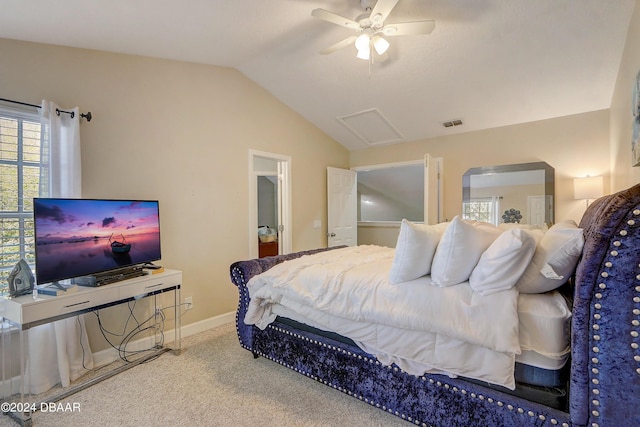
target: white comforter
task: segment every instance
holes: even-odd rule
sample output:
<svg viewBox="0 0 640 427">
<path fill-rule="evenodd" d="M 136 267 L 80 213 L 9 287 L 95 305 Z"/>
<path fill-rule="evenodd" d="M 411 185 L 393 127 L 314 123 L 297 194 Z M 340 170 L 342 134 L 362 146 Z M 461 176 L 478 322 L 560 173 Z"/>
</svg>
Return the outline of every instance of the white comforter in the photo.
<svg viewBox="0 0 640 427">
<path fill-rule="evenodd" d="M 251 279 L 248 284 L 251 299 L 244 322 L 264 328 L 280 314 L 325 330 L 330 330 L 350 338 L 365 351 L 374 355 L 383 363 L 395 363 L 410 374 L 421 375 L 428 372 L 444 373 L 453 376 L 459 375 L 482 380 L 514 389 L 515 383 L 513 375 L 515 354 L 521 353 L 518 335 L 517 290 L 499 292 L 485 296 L 474 293 L 467 283 L 445 288 L 441 288 L 431 285 L 429 276 L 392 286 L 387 279 L 394 253 L 393 249 L 375 246 L 356 246 L 305 256 L 279 264 Z"/>
</svg>

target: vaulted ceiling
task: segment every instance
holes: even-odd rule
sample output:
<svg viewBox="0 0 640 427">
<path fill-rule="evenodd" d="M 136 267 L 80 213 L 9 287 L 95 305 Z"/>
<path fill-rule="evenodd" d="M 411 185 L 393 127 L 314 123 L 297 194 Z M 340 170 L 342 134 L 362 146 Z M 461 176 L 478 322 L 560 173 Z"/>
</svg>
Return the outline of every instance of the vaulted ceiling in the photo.
<svg viewBox="0 0 640 427">
<path fill-rule="evenodd" d="M 322 8 L 354 20 L 362 11 L 360 0 L 189 0 L 181 1 L 152 0 L 88 2 L 84 0 L 3 0 L 0 10 L 0 37 L 216 65 L 236 68 L 350 150 L 527 122 L 609 108 L 635 0 L 400 0 L 386 21 L 395 23 L 431 19 L 437 22 L 431 35 L 391 37 L 387 60 L 371 63 L 355 58 L 356 50 L 352 45 L 325 56 L 318 52 L 353 34 L 352 30 L 310 16 L 313 9 Z M 461 120 L 461 126 L 443 127 L 444 121 Z"/>
</svg>

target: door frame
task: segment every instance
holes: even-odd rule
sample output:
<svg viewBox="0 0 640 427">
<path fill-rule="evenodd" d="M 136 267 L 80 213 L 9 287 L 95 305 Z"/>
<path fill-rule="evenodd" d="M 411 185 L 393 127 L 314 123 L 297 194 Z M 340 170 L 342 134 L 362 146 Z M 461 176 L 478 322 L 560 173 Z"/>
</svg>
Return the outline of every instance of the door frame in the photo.
<svg viewBox="0 0 640 427">
<path fill-rule="evenodd" d="M 273 176 L 273 171 L 266 174 L 262 171 L 256 171 L 255 168 L 256 159 L 260 158 L 275 161 L 278 166 L 278 216 L 280 219 L 278 227 L 278 254 L 286 254 L 292 251 L 291 201 L 291 157 L 283 155 L 249 149 L 249 165 L 248 170 L 249 180 L 249 258 L 258 258 L 258 202 L 257 177 L 266 175 Z"/>
</svg>

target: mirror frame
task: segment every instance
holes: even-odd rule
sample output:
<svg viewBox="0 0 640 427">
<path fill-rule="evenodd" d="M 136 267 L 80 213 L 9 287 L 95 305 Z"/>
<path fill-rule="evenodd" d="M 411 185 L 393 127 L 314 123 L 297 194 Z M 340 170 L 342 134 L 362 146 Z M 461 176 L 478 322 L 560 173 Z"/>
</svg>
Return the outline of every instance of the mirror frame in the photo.
<svg viewBox="0 0 640 427">
<path fill-rule="evenodd" d="M 504 172 L 513 172 L 537 170 L 544 170 L 544 176 L 545 196 L 552 196 L 549 198 L 545 198 L 545 221 L 549 226 L 553 224 L 555 215 L 555 198 L 554 189 L 555 185 L 554 168 L 545 162 L 534 162 L 530 163 L 514 164 L 479 167 L 469 169 L 463 176 L 463 191 L 462 200 L 463 204 L 470 201 L 470 194 L 471 190 L 470 183 L 472 175 L 477 175 L 492 174 Z"/>
</svg>

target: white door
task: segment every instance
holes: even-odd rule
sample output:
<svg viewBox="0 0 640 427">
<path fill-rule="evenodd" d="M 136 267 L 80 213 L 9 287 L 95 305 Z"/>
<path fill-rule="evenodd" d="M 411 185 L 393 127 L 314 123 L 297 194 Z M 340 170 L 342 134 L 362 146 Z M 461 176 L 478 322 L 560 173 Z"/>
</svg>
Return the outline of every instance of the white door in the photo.
<svg viewBox="0 0 640 427">
<path fill-rule="evenodd" d="M 545 211 L 546 213 L 545 204 L 545 196 L 528 196 L 528 214 L 527 223 L 533 225 L 541 225 L 545 223 Z"/>
<path fill-rule="evenodd" d="M 328 246 L 330 247 L 342 245 L 357 246 L 357 190 L 356 171 L 327 167 L 327 202 L 328 206 L 327 223 L 327 228 Z"/>
<path fill-rule="evenodd" d="M 440 219 L 440 199 L 439 162 L 428 154 L 425 154 L 424 163 L 425 168 L 424 175 L 424 224 L 437 224 Z"/>
<path fill-rule="evenodd" d="M 289 182 L 288 165 L 287 163 L 280 161 L 277 164 L 278 175 L 277 186 L 277 191 L 278 197 L 277 201 L 278 205 L 277 209 L 278 223 L 278 254 L 285 254 L 291 251 L 291 246 L 289 230 L 285 234 L 285 224 L 291 224 L 289 214 L 290 216 L 290 210 L 286 207 L 290 206 L 289 197 L 289 192 L 286 188 Z"/>
</svg>

